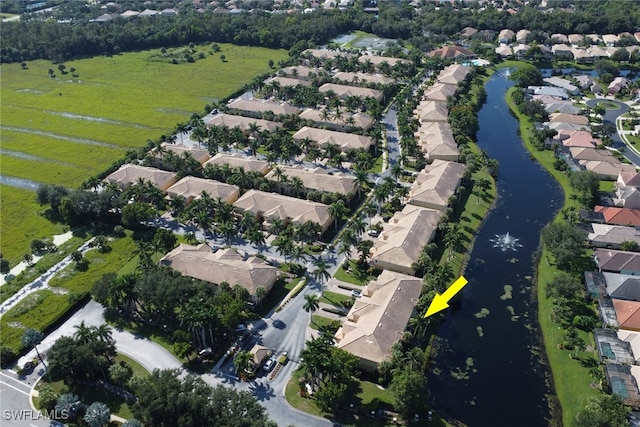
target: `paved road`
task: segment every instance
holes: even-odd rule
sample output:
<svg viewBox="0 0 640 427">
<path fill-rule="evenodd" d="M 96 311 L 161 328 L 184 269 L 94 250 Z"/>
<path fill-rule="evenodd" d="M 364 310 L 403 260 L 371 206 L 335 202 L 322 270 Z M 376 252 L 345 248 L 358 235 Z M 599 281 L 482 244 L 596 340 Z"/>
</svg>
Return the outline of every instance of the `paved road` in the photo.
<svg viewBox="0 0 640 427">
<path fill-rule="evenodd" d="M 606 98 L 587 99 L 586 104 L 591 108 L 595 107 L 600 102 L 604 101 L 613 103 L 618 105 L 621 108 L 615 109 L 606 109 L 603 118 L 603 123 L 609 123 L 615 127 L 617 118 L 623 114 L 629 111 L 630 108 L 628 104 L 614 99 Z M 617 132 L 611 136 L 613 143 L 613 147 L 619 149 L 624 148 L 624 156 L 637 166 L 640 166 L 640 156 L 633 150 L 626 145 Z"/>
<path fill-rule="evenodd" d="M 1 427 L 46 427 L 50 425 L 49 421 L 44 420 L 42 415 L 32 410 L 29 404 L 29 396 L 32 386 L 41 373 L 35 372 L 25 378 L 19 378 L 14 371 L 7 370 L 0 371 L 0 409 L 2 413 L 0 420 Z"/>
</svg>

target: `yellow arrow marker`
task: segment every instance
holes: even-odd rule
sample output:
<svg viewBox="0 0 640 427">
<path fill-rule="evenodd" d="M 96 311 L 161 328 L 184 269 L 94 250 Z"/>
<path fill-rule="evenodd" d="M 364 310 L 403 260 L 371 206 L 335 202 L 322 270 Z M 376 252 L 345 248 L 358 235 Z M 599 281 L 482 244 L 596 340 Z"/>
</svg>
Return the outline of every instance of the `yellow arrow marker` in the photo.
<svg viewBox="0 0 640 427">
<path fill-rule="evenodd" d="M 426 318 L 443 310 L 449 307 L 448 303 L 457 293 L 461 291 L 464 286 L 469 282 L 463 277 L 465 276 L 460 276 L 442 295 L 436 294 L 433 300 L 424 316 Z"/>
</svg>

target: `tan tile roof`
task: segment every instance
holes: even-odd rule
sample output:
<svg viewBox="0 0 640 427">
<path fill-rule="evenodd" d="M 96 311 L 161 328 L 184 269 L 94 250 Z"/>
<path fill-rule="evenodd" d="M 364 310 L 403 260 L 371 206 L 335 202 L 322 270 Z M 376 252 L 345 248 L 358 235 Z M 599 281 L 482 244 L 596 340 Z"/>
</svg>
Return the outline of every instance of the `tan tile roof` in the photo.
<svg viewBox="0 0 640 427">
<path fill-rule="evenodd" d="M 336 80 L 361 84 L 371 83 L 376 84 L 381 84 L 385 85 L 393 83 L 395 80 L 380 74 L 375 74 L 356 72 L 338 72 L 333 76 Z"/>
<path fill-rule="evenodd" d="M 441 71 L 436 82 L 445 84 L 456 85 L 465 80 L 467 76 L 471 71 L 470 67 L 464 66 L 460 64 L 452 64 Z"/>
<path fill-rule="evenodd" d="M 287 166 L 281 165 L 277 167 L 290 179 L 297 176 L 302 182 L 304 187 L 313 190 L 328 192 L 333 192 L 346 195 L 355 192 L 356 188 L 355 179 L 350 175 L 340 172 L 329 174 L 327 170 L 319 167 L 311 169 L 305 168 L 301 166 Z M 278 181 L 275 167 L 266 177 L 274 181 Z"/>
<path fill-rule="evenodd" d="M 422 122 L 433 122 L 437 121 L 442 122 L 447 122 L 448 118 L 448 110 L 446 101 L 422 100 L 418 105 L 415 110 L 415 116 Z"/>
<path fill-rule="evenodd" d="M 409 203 L 419 206 L 445 210 L 448 205 L 449 198 L 454 194 L 461 181 L 466 166 L 460 163 L 438 160 L 434 160 L 434 162 L 419 173 L 414 182 L 408 195 Z"/>
<path fill-rule="evenodd" d="M 255 214 L 261 214 L 265 219 L 278 218 L 284 220 L 288 218 L 295 224 L 303 223 L 309 220 L 319 224 L 326 230 L 331 223 L 332 219 L 329 213 L 329 207 L 323 204 L 281 195 L 276 193 L 269 193 L 256 190 L 249 190 L 234 203 L 235 207 L 244 211 L 249 211 Z"/>
<path fill-rule="evenodd" d="M 347 58 L 348 58 L 354 55 L 348 53 L 330 50 L 322 49 L 308 49 L 302 52 L 303 55 L 307 54 L 311 54 L 313 56 L 317 58 L 329 59 L 333 59 L 337 57 L 337 56 L 341 56 Z"/>
<path fill-rule="evenodd" d="M 265 112 L 270 111 L 277 115 L 285 115 L 296 114 L 300 111 L 298 108 L 289 104 L 257 99 L 248 99 L 238 98 L 228 104 L 229 108 L 243 111 L 264 113 Z"/>
<path fill-rule="evenodd" d="M 266 358 L 269 354 L 271 350 L 267 347 L 257 344 L 255 344 L 250 351 L 253 357 L 253 363 L 256 365 L 260 365 Z"/>
<path fill-rule="evenodd" d="M 226 126 L 230 128 L 238 127 L 244 130 L 249 130 L 249 124 L 256 123 L 261 131 L 273 131 L 282 126 L 282 124 L 277 122 L 228 114 L 221 114 L 214 117 L 205 124 L 208 126 Z"/>
<path fill-rule="evenodd" d="M 294 86 L 301 86 L 310 87 L 312 83 L 311 81 L 297 78 L 285 77 L 278 76 L 265 80 L 264 84 L 268 84 L 273 82 L 277 82 L 281 87 Z"/>
<path fill-rule="evenodd" d="M 558 122 L 575 124 L 580 125 L 588 125 L 589 121 L 586 116 L 576 115 L 564 113 L 553 113 L 549 115 L 549 122 Z"/>
<path fill-rule="evenodd" d="M 440 159 L 447 160 L 457 160 L 459 155 L 459 151 L 450 127 L 448 123 L 436 122 L 429 122 L 422 125 L 418 130 L 418 136 L 420 145 L 423 152 L 426 153 L 428 160 Z"/>
<path fill-rule="evenodd" d="M 632 172 L 636 170 L 635 166 L 627 164 L 617 163 L 611 163 L 606 161 L 588 160 L 579 160 L 578 163 L 583 166 L 588 170 L 592 171 L 597 174 L 604 179 L 615 179 L 620 172 L 624 171 L 628 172 Z"/>
<path fill-rule="evenodd" d="M 569 150 L 571 157 L 575 160 L 580 160 L 603 161 L 613 163 L 620 163 L 618 159 L 609 151 L 600 149 L 579 147 L 570 147 Z"/>
<path fill-rule="evenodd" d="M 182 196 L 189 202 L 198 198 L 204 190 L 210 197 L 215 200 L 219 198 L 228 203 L 232 203 L 239 197 L 239 189 L 236 185 L 231 185 L 213 180 L 187 176 L 182 179 L 167 189 L 166 191 L 169 196 Z"/>
<path fill-rule="evenodd" d="M 373 65 L 378 66 L 386 61 L 392 67 L 399 63 L 404 64 L 411 64 L 411 61 L 406 59 L 400 58 L 388 57 L 373 55 L 363 55 L 358 58 L 359 63 L 365 63 L 368 59 Z"/>
<path fill-rule="evenodd" d="M 204 164 L 205 167 L 210 164 L 215 165 L 220 165 L 227 164 L 232 168 L 241 168 L 247 171 L 256 171 L 265 174 L 269 171 L 270 167 L 267 161 L 257 159 L 256 157 L 245 157 L 237 153 L 231 154 L 218 153 L 212 158 Z"/>
<path fill-rule="evenodd" d="M 294 139 L 299 140 L 307 138 L 316 142 L 319 147 L 324 148 L 331 143 L 341 148 L 342 151 L 346 151 L 350 149 L 360 149 L 369 150 L 369 149 L 373 143 L 373 138 L 356 134 L 328 130 L 309 127 L 305 126 L 293 135 Z"/>
<path fill-rule="evenodd" d="M 149 181 L 158 188 L 165 190 L 173 184 L 176 180 L 176 174 L 172 172 L 169 172 L 154 168 L 141 166 L 132 164 L 124 164 L 121 168 L 107 176 L 105 180 L 110 183 L 114 183 L 125 189 L 135 183 L 140 178 Z"/>
<path fill-rule="evenodd" d="M 317 109 L 308 108 L 299 115 L 300 118 L 336 127 L 359 127 L 365 130 L 369 129 L 373 124 L 373 119 L 365 113 L 358 113 L 352 114 L 345 111 L 343 115 L 343 118 L 337 121 L 333 117 L 329 117 L 326 121 L 322 118 L 321 111 Z M 345 120 L 349 117 L 353 117 L 354 121 L 354 125 L 347 125 Z"/>
<path fill-rule="evenodd" d="M 476 56 L 473 52 L 463 47 L 455 45 L 447 45 L 431 51 L 426 54 L 430 57 L 455 58 L 462 56 L 463 57 Z"/>
<path fill-rule="evenodd" d="M 285 73 L 285 77 L 290 77 L 294 78 L 303 79 L 310 79 L 314 75 L 318 75 L 322 73 L 327 73 L 327 71 L 321 68 L 316 68 L 304 66 L 292 66 L 281 69 L 281 71 Z M 297 72 L 297 75 L 294 77 L 294 72 Z"/>
<path fill-rule="evenodd" d="M 437 83 L 427 89 L 423 95 L 423 99 L 426 100 L 447 101 L 449 97 L 455 95 L 456 87 L 449 84 Z"/>
<path fill-rule="evenodd" d="M 179 156 L 185 155 L 183 153 L 189 153 L 197 162 L 203 163 L 208 160 L 211 156 L 209 152 L 205 149 L 200 148 L 193 146 L 186 146 L 182 144 L 172 144 L 164 143 L 162 145 L 165 151 L 170 151 L 174 153 Z M 154 157 L 159 158 L 163 155 L 158 153 Z"/>
<path fill-rule="evenodd" d="M 384 270 L 376 280 L 370 282 L 364 289 L 361 298 L 356 300 L 342 326 L 335 335 L 338 347 L 364 360 L 378 364 L 389 357 L 392 346 L 400 340 L 419 297 L 422 284 L 421 279 L 392 271 Z"/>
<path fill-rule="evenodd" d="M 327 83 L 320 86 L 319 91 L 323 93 L 327 92 L 332 91 L 340 98 L 355 97 L 360 97 L 362 98 L 371 97 L 379 101 L 383 98 L 383 93 L 379 90 L 356 86 L 344 85 L 331 83 Z"/>
<path fill-rule="evenodd" d="M 406 205 L 402 211 L 396 212 L 389 222 L 385 224 L 382 232 L 375 242 L 372 251 L 371 261 L 374 266 L 383 263 L 390 269 L 397 269 L 392 266 L 398 266 L 402 269 L 410 269 L 413 262 L 417 260 L 423 247 L 432 240 L 442 213 L 441 211 L 410 205 Z"/>
<path fill-rule="evenodd" d="M 207 245 L 203 244 L 196 246 L 181 244 L 178 247 L 168 253 L 159 261 L 163 264 L 167 265 L 184 275 L 209 282 L 216 283 L 226 282 L 233 286 L 237 284 L 245 288 L 254 296 L 258 287 L 263 287 L 269 292 L 278 277 L 278 269 L 264 263 L 260 258 L 250 257 L 246 260 L 232 248 L 220 249 L 214 253 Z"/>
</svg>

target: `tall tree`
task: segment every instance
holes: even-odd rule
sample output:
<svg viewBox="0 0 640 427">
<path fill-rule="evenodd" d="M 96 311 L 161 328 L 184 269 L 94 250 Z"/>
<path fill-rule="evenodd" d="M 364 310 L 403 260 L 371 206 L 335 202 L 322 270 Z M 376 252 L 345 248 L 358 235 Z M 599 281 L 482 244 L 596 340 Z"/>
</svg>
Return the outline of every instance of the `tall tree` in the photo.
<svg viewBox="0 0 640 427">
<path fill-rule="evenodd" d="M 44 337 L 44 334 L 41 332 L 32 328 L 27 328 L 23 333 L 22 338 L 22 342 L 23 346 L 27 348 L 27 349 L 34 348 L 38 357 L 40 361 L 44 366 L 44 362 L 38 350 L 37 345 L 39 345 Z"/>
<path fill-rule="evenodd" d="M 109 408 L 106 404 L 99 402 L 94 402 L 88 407 L 84 416 L 84 419 L 90 427 L 102 427 L 108 423 L 110 419 L 111 413 Z"/>
</svg>

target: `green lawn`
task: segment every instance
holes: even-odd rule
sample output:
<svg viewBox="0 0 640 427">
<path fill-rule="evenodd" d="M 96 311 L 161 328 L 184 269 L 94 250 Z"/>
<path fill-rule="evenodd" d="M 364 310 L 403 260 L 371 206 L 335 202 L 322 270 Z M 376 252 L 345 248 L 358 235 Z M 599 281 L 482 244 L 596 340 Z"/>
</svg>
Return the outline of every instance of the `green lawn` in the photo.
<svg viewBox="0 0 640 427">
<path fill-rule="evenodd" d="M 66 69 L 75 68 L 75 72 L 60 73 L 56 65 L 44 60 L 30 61 L 24 71 L 19 64 L 3 64 L 0 91 L 1 124 L 3 152 L 0 156 L 2 174 L 47 183 L 76 187 L 88 178 L 105 170 L 129 149 L 144 146 L 149 139 L 156 139 L 172 130 L 178 122 L 187 122 L 193 112 L 203 113 L 205 105 L 228 96 L 258 75 L 269 72 L 268 60 L 276 61 L 287 58 L 287 51 L 220 44 L 221 52 L 212 55 L 210 46 L 198 46 L 196 50 L 205 53 L 205 58 L 192 63 L 172 64 L 154 60 L 160 53 L 159 49 L 111 56 L 76 60 L 65 63 Z M 13 266 L 28 249 L 28 242 L 35 237 L 50 237 L 62 228 L 36 215 L 41 210 L 33 201 L 35 193 L 3 185 L 0 189 L 1 202 L 0 229 L 0 250 Z M 53 69 L 56 78 L 49 77 L 48 69 Z M 226 55 L 226 63 L 219 59 L 220 54 Z"/>
<path fill-rule="evenodd" d="M 342 307 L 343 303 L 352 299 L 353 297 L 349 295 L 345 295 L 328 291 L 324 291 L 322 296 L 319 301 L 323 303 L 331 304 L 333 305 Z"/>
<path fill-rule="evenodd" d="M 496 196 L 496 188 L 494 179 L 486 170 L 482 169 L 472 175 L 472 180 L 476 181 L 482 178 L 487 179 L 490 184 L 489 188 L 484 189 L 481 191 L 474 191 L 470 184 L 461 195 L 459 199 L 462 208 L 457 208 L 452 221 L 461 225 L 461 244 L 451 250 L 445 249 L 443 242 L 439 245 L 436 255 L 440 257 L 440 263 L 446 263 L 451 265 L 453 271 L 456 276 L 464 273 L 465 266 L 471 251 L 471 245 L 474 239 L 476 233 L 491 208 Z M 471 151 L 475 153 L 480 153 L 476 144 L 468 144 Z"/>
<path fill-rule="evenodd" d="M 562 409 L 562 419 L 564 425 L 572 425 L 576 416 L 590 397 L 597 396 L 600 392 L 590 386 L 591 380 L 587 364 L 571 359 L 567 350 L 561 350 L 559 346 L 563 339 L 564 331 L 551 321 L 549 315 L 552 305 L 552 301 L 546 298 L 546 287 L 559 271 L 556 267 L 549 262 L 551 255 L 544 249 L 537 270 L 537 284 L 538 316 L 546 352 L 553 376 L 555 391 Z M 577 202 L 570 199 L 572 191 L 568 177 L 563 173 L 553 168 L 554 157 L 552 151 L 538 151 L 531 145 L 530 136 L 533 125 L 529 119 L 518 112 L 511 99 L 511 89 L 506 99 L 512 111 L 520 121 L 520 134 L 527 148 L 533 157 L 544 166 L 547 171 L 557 180 L 563 189 L 565 201 L 563 208 L 572 206 L 578 208 Z M 597 358 L 594 351 L 579 353 L 581 360 Z M 591 334 L 580 332 L 587 345 L 593 346 L 593 339 Z M 558 214 L 555 221 L 561 220 L 561 214 Z"/>
<path fill-rule="evenodd" d="M 21 273 L 0 287 L 0 302 L 4 302 L 23 287 L 37 278 L 49 269 L 64 259 L 68 255 L 76 250 L 82 245 L 83 241 L 82 237 L 72 237 L 71 239 L 58 247 L 56 251 L 51 253 L 44 253 L 39 261 L 32 267 L 27 268 Z"/>
<path fill-rule="evenodd" d="M 33 293 L 24 298 L 18 305 L 4 313 L 0 321 L 0 341 L 1 345 L 11 347 L 18 352 L 22 347 L 21 339 L 25 328 L 31 328 L 42 331 L 48 326 L 64 315 L 71 306 L 68 296 L 54 293 L 49 290 L 42 290 Z"/>
<path fill-rule="evenodd" d="M 310 326 L 313 330 L 318 330 L 322 328 L 326 328 L 330 329 L 334 332 L 338 330 L 341 324 L 341 322 L 337 320 L 328 318 L 320 315 L 312 314 Z"/>
<path fill-rule="evenodd" d="M 336 420 L 346 425 L 368 427 L 381 427 L 386 425 L 384 421 L 368 417 L 362 414 L 369 414 L 371 410 L 376 410 L 381 407 L 392 409 L 393 407 L 390 393 L 386 390 L 371 382 L 366 381 L 354 378 L 351 384 L 349 384 L 352 397 L 352 402 L 358 414 L 345 414 Z M 322 413 L 316 405 L 313 399 L 302 397 L 298 394 L 299 388 L 298 384 L 301 374 L 296 370 L 287 384 L 285 391 L 285 397 L 290 404 L 297 409 L 318 416 L 331 418 L 330 414 Z"/>
<path fill-rule="evenodd" d="M 143 367 L 143 366 L 133 359 L 123 354 L 118 353 L 115 358 L 116 363 L 123 362 L 132 368 L 133 375 L 140 377 L 145 377 L 149 375 L 149 371 Z"/>
<path fill-rule="evenodd" d="M 336 270 L 334 277 L 339 280 L 349 283 L 362 286 L 366 285 L 370 281 L 376 277 L 372 275 L 369 275 L 365 272 L 359 270 L 356 265 L 356 261 L 352 260 L 349 261 L 350 269 L 348 273 L 342 266 Z"/>
<path fill-rule="evenodd" d="M 18 351 L 22 346 L 21 339 L 24 328 L 33 328 L 39 330 L 44 330 L 65 314 L 77 299 L 87 295 L 91 287 L 104 273 L 118 271 L 119 267 L 132 257 L 136 248 L 131 237 L 126 237 L 110 242 L 112 250 L 103 254 L 96 250 L 89 251 L 84 257 L 90 262 L 86 271 L 75 270 L 74 263 L 54 277 L 50 282 L 50 287 L 59 289 L 55 293 L 50 290 L 42 290 L 29 295 L 15 307 L 4 314 L 0 320 L 0 341 L 2 345 L 6 345 Z"/>
<path fill-rule="evenodd" d="M 614 185 L 615 183 L 611 181 L 607 181 L 601 180 L 599 184 L 599 191 L 604 192 L 612 192 L 614 189 Z"/>
</svg>

